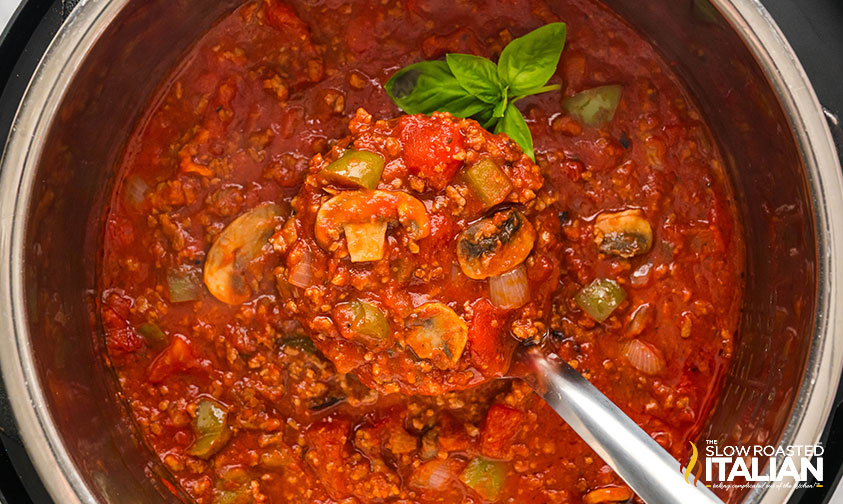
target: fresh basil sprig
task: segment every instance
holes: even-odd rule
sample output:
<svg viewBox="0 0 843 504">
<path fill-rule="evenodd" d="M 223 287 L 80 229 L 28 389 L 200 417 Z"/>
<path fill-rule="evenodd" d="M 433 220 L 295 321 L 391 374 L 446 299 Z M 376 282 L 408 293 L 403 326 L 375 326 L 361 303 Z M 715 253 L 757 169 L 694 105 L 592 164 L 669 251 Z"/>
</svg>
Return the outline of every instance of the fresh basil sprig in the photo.
<svg viewBox="0 0 843 504">
<path fill-rule="evenodd" d="M 385 89 L 394 102 L 408 114 L 429 114 L 435 111 L 448 112 L 458 117 L 470 117 L 476 119 L 487 129 L 506 134 L 521 147 L 524 152 L 534 159 L 532 137 L 523 115 L 514 103 L 524 97 L 558 89 L 560 85 L 547 85 L 548 81 L 555 73 L 566 38 L 566 23 L 559 22 L 546 25 L 510 42 L 503 50 L 497 63 L 476 55 L 448 53 L 445 61 L 424 61 L 407 66 L 395 73 L 385 85 Z"/>
</svg>

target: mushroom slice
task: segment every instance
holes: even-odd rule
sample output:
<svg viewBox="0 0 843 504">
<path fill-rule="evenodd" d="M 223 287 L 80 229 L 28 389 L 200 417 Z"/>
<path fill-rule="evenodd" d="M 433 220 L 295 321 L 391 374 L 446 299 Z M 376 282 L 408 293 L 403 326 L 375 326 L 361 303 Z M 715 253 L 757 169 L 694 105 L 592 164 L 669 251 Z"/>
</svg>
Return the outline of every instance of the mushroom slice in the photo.
<svg viewBox="0 0 843 504">
<path fill-rule="evenodd" d="M 389 223 L 399 223 L 410 240 L 416 240 L 429 236 L 430 227 L 428 214 L 423 202 L 406 193 L 375 190 L 342 191 L 321 205 L 317 213 L 314 232 L 317 243 L 325 250 L 331 250 L 332 243 L 339 239 L 341 233 L 345 235 L 349 254 L 352 262 L 363 262 L 382 259 L 386 228 Z"/>
<path fill-rule="evenodd" d="M 264 249 L 278 224 L 282 209 L 274 204 L 263 204 L 237 217 L 219 235 L 209 251 L 204 267 L 204 283 L 214 297 L 228 304 L 240 304 L 251 298 L 251 290 L 246 282 L 245 275 L 246 270 L 251 263 L 263 254 Z"/>
<path fill-rule="evenodd" d="M 535 243 L 536 235 L 534 227 L 521 212 L 513 209 L 503 209 L 473 224 L 458 236 L 457 253 L 460 266 L 464 274 L 470 278 L 480 280 L 500 275 L 515 268 L 528 257 Z"/>
<path fill-rule="evenodd" d="M 644 217 L 644 213 L 638 209 L 631 209 L 616 213 L 606 213 L 598 216 L 595 223 L 595 240 L 601 253 L 626 258 L 647 253 L 651 249 L 653 241 L 653 233 L 650 224 Z"/>
<path fill-rule="evenodd" d="M 466 345 L 468 334 L 468 327 L 461 317 L 449 307 L 439 302 L 430 302 L 417 307 L 405 322 L 405 342 L 415 355 L 423 359 L 430 359 L 441 369 L 452 368 L 460 358 Z"/>
</svg>

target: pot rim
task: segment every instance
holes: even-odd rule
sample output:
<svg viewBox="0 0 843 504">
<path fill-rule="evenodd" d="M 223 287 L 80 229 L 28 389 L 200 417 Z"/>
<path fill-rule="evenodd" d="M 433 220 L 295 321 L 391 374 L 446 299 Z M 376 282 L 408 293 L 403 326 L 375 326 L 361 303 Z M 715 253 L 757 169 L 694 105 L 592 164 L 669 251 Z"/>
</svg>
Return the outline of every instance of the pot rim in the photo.
<svg viewBox="0 0 843 504">
<path fill-rule="evenodd" d="M 780 445 L 813 445 L 821 439 L 828 417 L 831 412 L 843 365 L 843 329 L 837 329 L 843 310 L 843 297 L 838 292 L 837 286 L 843 285 L 843 174 L 835 145 L 821 105 L 805 71 L 788 41 L 759 0 L 711 0 L 739 34 L 763 70 L 785 113 L 801 155 L 812 201 L 812 215 L 815 221 L 817 254 L 817 280 L 813 338 L 800 388 L 788 422 L 779 441 Z M 746 501 L 767 504 L 786 502 L 796 488 L 768 488 L 756 487 L 746 496 Z M 780 464 L 784 456 L 777 458 Z"/>
<path fill-rule="evenodd" d="M 55 426 L 36 370 L 35 359 L 27 334 L 24 290 L 23 247 L 28 207 L 37 167 L 52 121 L 79 67 L 106 29 L 130 0 L 88 1 L 79 4 L 60 29 L 39 63 L 17 112 L 0 166 L 0 264 L 7 266 L 0 268 L 0 334 L 10 336 L 0 338 L 0 368 L 22 439 L 35 467 L 48 491 L 57 502 L 97 504 L 97 498 L 77 470 Z M 815 313 L 813 342 L 797 399 L 781 440 L 782 444 L 814 444 L 820 439 L 833 402 L 843 363 L 843 332 L 835 330 L 836 321 L 843 313 L 843 299 L 834 288 L 843 284 L 843 178 L 836 150 L 818 99 L 796 55 L 770 16 L 758 0 L 710 0 L 739 34 L 762 68 L 788 119 L 806 169 L 817 239 L 817 308 Z M 767 503 L 784 502 L 794 489 L 755 488 L 745 501 Z"/>
</svg>

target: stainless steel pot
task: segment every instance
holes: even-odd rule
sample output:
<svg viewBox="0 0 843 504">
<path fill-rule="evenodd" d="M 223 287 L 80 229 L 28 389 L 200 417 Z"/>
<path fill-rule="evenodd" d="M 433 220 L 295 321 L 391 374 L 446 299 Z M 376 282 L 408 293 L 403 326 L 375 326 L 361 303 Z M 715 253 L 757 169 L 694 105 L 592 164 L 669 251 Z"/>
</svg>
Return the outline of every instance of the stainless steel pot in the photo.
<svg viewBox="0 0 843 504">
<path fill-rule="evenodd" d="M 238 1 L 142 0 L 87 0 L 76 9 L 47 51 L 21 105 L 4 155 L 0 180 L 0 364 L 21 434 L 46 487 L 58 503 L 175 501 L 175 497 L 157 487 L 149 473 L 162 474 L 148 452 L 137 443 L 114 398 L 113 382 L 100 357 L 92 313 L 100 222 L 114 167 L 131 127 L 155 86 L 193 41 Z M 701 438 L 733 443 L 813 444 L 820 436 L 843 365 L 843 185 L 838 159 L 818 101 L 795 55 L 761 5 L 754 0 L 712 0 L 713 7 L 703 0 L 604 1 L 654 41 L 693 91 L 724 152 L 741 207 L 748 252 L 747 289 L 739 347 L 722 394 Z M 732 501 L 784 502 L 791 490 L 771 489 L 732 495 Z"/>
</svg>

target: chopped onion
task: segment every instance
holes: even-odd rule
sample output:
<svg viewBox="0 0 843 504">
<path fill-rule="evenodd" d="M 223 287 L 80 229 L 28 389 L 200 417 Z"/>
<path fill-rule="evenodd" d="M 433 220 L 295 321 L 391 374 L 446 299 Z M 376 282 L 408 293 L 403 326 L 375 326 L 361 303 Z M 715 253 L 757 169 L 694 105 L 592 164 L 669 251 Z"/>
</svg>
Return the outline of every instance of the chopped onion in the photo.
<svg viewBox="0 0 843 504">
<path fill-rule="evenodd" d="M 312 278 L 312 263 L 311 252 L 308 250 L 303 250 L 299 256 L 299 260 L 290 269 L 288 279 L 291 284 L 295 286 L 303 289 L 310 286 Z"/>
<path fill-rule="evenodd" d="M 642 265 L 631 274 L 630 284 L 637 287 L 644 287 L 649 283 L 651 274 L 652 264 L 650 263 L 646 263 Z"/>
<path fill-rule="evenodd" d="M 127 179 L 125 192 L 127 201 L 131 204 L 137 206 L 142 204 L 150 187 L 139 175 L 132 175 Z"/>
<path fill-rule="evenodd" d="M 413 486 L 424 489 L 431 489 L 435 490 L 443 488 L 453 479 L 454 475 L 449 465 L 447 460 L 434 459 L 421 465 L 415 472 L 410 482 Z"/>
<path fill-rule="evenodd" d="M 530 295 L 528 280 L 524 265 L 522 264 L 515 269 L 489 280 L 491 301 L 496 306 L 503 309 L 513 309 L 524 305 L 529 301 Z"/>
<path fill-rule="evenodd" d="M 645 374 L 651 375 L 659 373 L 663 371 L 665 367 L 665 362 L 660 352 L 651 345 L 636 339 L 625 343 L 622 347 L 622 351 L 632 366 L 638 370 Z"/>
<path fill-rule="evenodd" d="M 449 467 L 444 463 L 435 466 L 428 475 L 428 488 L 435 489 L 441 489 L 453 478 Z"/>
</svg>

